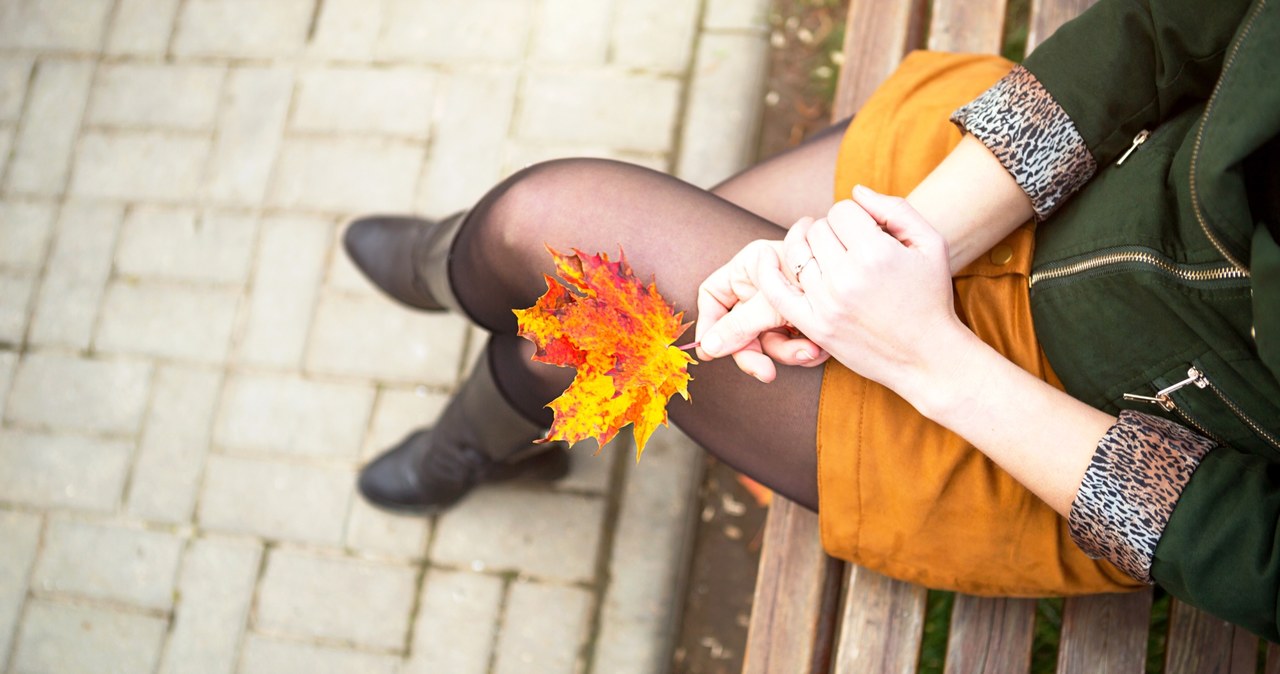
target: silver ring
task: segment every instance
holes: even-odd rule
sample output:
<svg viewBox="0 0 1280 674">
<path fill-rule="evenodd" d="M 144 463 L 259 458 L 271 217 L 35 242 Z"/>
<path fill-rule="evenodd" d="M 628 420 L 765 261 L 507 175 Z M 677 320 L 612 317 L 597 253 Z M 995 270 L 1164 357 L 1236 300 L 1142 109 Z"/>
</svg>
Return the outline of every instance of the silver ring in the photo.
<svg viewBox="0 0 1280 674">
<path fill-rule="evenodd" d="M 793 270 L 794 275 L 798 278 L 799 276 L 808 265 L 816 261 L 816 257 L 812 256 L 806 260 L 806 261 L 795 266 Z"/>
</svg>

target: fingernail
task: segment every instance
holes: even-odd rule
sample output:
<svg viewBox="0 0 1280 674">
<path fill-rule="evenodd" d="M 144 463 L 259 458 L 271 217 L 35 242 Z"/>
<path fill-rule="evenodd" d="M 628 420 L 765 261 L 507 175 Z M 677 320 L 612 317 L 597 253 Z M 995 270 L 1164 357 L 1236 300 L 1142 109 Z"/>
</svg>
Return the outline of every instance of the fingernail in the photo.
<svg viewBox="0 0 1280 674">
<path fill-rule="evenodd" d="M 701 350 L 709 356 L 715 357 L 720 355 L 722 347 L 722 342 L 720 338 L 712 333 L 702 338 L 700 346 Z"/>
<path fill-rule="evenodd" d="M 877 195 L 874 191 L 863 185 L 859 184 L 854 187 L 853 192 L 856 197 L 864 197 Z"/>
<path fill-rule="evenodd" d="M 808 362 L 813 359 L 813 355 L 806 351 L 798 351 L 795 356 L 796 360 L 800 362 Z"/>
</svg>

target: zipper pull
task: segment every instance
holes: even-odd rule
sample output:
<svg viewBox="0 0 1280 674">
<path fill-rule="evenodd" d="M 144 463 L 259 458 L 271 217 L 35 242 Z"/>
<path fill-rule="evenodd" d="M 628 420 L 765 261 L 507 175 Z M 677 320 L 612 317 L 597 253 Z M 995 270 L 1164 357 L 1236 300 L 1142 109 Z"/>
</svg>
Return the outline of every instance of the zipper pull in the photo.
<svg viewBox="0 0 1280 674">
<path fill-rule="evenodd" d="M 1131 147 L 1116 161 L 1116 166 L 1122 165 L 1133 152 L 1141 145 L 1146 142 L 1151 133 L 1147 130 L 1142 130 L 1134 137 Z"/>
<path fill-rule="evenodd" d="M 1167 411 L 1172 411 L 1175 407 L 1175 403 L 1171 400 L 1170 394 L 1188 385 L 1194 384 L 1197 388 L 1204 389 L 1208 385 L 1208 381 L 1196 367 L 1190 367 L 1187 372 L 1187 378 L 1158 391 L 1155 396 L 1147 396 L 1127 393 L 1123 394 L 1123 399 L 1131 401 L 1146 402 L 1158 405 Z"/>
</svg>

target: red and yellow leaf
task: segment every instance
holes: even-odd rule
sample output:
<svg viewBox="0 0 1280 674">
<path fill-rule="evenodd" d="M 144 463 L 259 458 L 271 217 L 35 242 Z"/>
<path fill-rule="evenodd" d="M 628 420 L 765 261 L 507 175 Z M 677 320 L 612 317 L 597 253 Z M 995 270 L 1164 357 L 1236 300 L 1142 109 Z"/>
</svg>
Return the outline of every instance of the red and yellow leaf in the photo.
<svg viewBox="0 0 1280 674">
<path fill-rule="evenodd" d="M 589 255 L 575 249 L 572 256 L 548 248 L 555 260 L 557 273 L 567 286 L 546 275 L 548 290 L 530 309 L 515 310 L 520 334 L 538 347 L 533 360 L 577 369 L 576 377 L 564 393 L 550 404 L 555 419 L 544 441 L 563 440 L 572 444 L 593 436 L 602 447 L 627 423 L 633 423 L 638 460 L 649 437 L 658 426 L 667 424 L 666 404 L 676 392 L 688 399 L 688 366 L 697 362 L 672 344 L 688 327 L 659 294 L 654 283 L 646 285 L 636 278 L 623 254 L 615 263 L 605 254 Z"/>
</svg>

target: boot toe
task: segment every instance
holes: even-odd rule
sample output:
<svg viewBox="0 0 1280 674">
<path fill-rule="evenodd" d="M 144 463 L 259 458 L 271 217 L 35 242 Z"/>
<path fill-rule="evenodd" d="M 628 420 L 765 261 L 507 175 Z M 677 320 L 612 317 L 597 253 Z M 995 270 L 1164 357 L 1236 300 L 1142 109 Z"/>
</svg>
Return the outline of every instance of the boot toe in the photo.
<svg viewBox="0 0 1280 674">
<path fill-rule="evenodd" d="M 395 446 L 386 451 L 361 471 L 358 481 L 358 490 L 370 503 L 386 509 L 402 511 L 422 511 L 431 507 L 418 474 L 419 459 L 429 445 L 430 431 L 421 430 L 411 434 Z"/>
<path fill-rule="evenodd" d="M 361 273 L 382 291 L 397 301 L 412 307 L 427 310 L 440 310 L 445 308 L 423 291 L 414 281 L 418 271 L 415 267 L 413 252 L 418 241 L 435 228 L 435 223 L 414 217 L 378 215 L 356 219 L 348 225 L 343 236 L 343 246 L 349 258 Z"/>
</svg>

